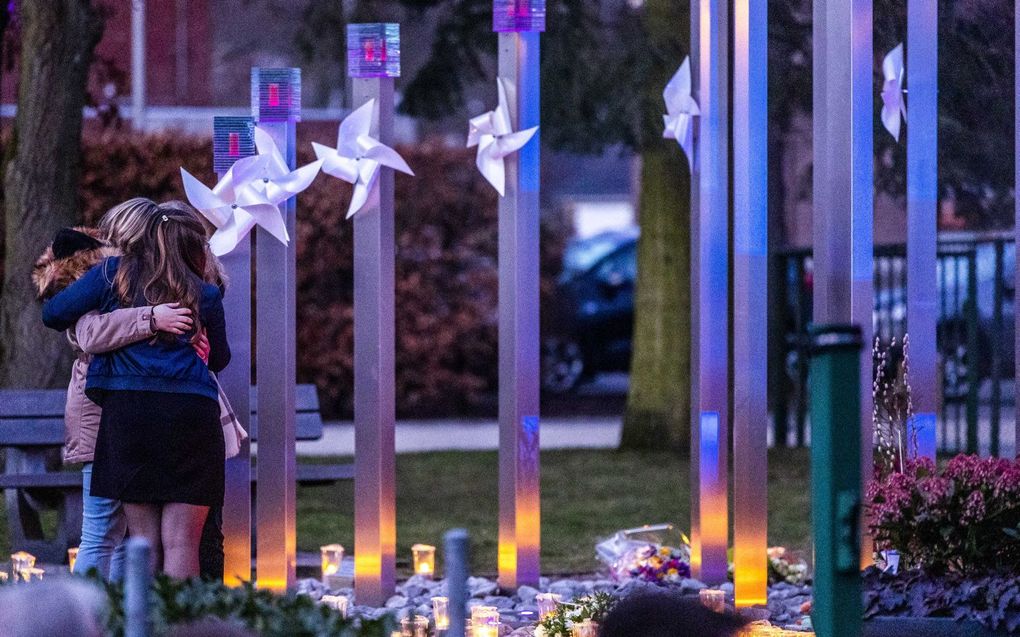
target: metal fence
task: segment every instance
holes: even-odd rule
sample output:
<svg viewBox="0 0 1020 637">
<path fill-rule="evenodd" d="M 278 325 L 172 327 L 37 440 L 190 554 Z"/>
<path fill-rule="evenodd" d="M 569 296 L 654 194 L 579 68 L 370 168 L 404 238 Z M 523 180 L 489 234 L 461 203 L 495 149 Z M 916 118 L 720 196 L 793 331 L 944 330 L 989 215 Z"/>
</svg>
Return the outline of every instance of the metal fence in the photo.
<svg viewBox="0 0 1020 637">
<path fill-rule="evenodd" d="M 937 340 L 942 401 L 940 412 L 939 448 L 943 451 L 962 451 L 999 455 L 1016 449 L 1012 426 L 1015 417 L 1014 364 L 1014 273 L 1016 257 L 1013 239 L 1005 234 L 944 234 L 939 242 L 937 267 L 939 310 Z M 780 253 L 776 276 L 779 319 L 785 328 L 781 358 L 783 369 L 772 371 L 781 379 L 773 403 L 776 441 L 800 447 L 808 442 L 807 389 L 808 358 L 803 339 L 812 315 L 812 260 L 810 250 L 793 250 Z M 902 357 L 901 343 L 907 331 L 905 245 L 876 246 L 874 281 L 875 307 L 873 317 L 874 334 L 886 348 L 895 340 L 890 356 L 895 361 Z"/>
</svg>

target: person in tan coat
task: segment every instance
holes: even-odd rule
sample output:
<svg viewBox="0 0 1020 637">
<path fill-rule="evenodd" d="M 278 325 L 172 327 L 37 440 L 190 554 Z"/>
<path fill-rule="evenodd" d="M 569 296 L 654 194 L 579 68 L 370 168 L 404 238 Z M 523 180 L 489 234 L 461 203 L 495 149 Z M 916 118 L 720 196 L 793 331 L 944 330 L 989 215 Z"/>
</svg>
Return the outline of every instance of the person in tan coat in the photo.
<svg viewBox="0 0 1020 637">
<path fill-rule="evenodd" d="M 110 351 L 152 337 L 159 331 L 182 334 L 191 328 L 190 310 L 173 303 L 160 306 L 122 309 L 105 314 L 92 312 L 82 317 L 66 334 L 75 355 L 65 408 L 65 442 L 62 451 L 64 464 L 83 464 L 83 525 L 76 570 L 83 573 L 95 567 L 104 578 L 119 578 L 122 557 L 116 550 L 125 536 L 126 524 L 119 502 L 90 495 L 92 464 L 102 408 L 86 397 L 84 391 L 89 363 L 93 355 Z M 98 231 L 86 228 L 61 229 L 52 244 L 37 261 L 33 270 L 33 278 L 40 300 L 48 299 L 70 285 L 101 260 L 119 252 L 100 241 Z"/>
</svg>

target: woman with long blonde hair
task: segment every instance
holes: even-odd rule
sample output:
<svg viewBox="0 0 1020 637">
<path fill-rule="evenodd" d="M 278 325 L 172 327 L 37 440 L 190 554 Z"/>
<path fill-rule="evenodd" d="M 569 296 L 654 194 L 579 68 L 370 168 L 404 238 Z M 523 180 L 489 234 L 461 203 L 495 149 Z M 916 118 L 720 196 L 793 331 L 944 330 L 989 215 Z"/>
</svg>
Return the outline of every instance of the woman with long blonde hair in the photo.
<svg viewBox="0 0 1020 637">
<path fill-rule="evenodd" d="M 145 537 L 154 548 L 154 566 L 175 577 L 191 577 L 199 573 L 198 544 L 209 507 L 222 504 L 224 475 L 224 439 L 220 424 L 217 386 L 209 372 L 222 370 L 230 360 L 220 288 L 204 282 L 208 265 L 205 231 L 196 213 L 185 204 L 175 202 L 159 206 L 139 231 L 138 240 L 123 247 L 124 256 L 108 258 L 44 305 L 43 322 L 55 329 L 66 329 L 88 311 L 110 312 L 117 309 L 175 302 L 190 310 L 194 325 L 186 335 L 165 334 L 95 357 L 89 368 L 85 394 L 103 406 L 93 470 L 93 494 L 123 502 L 130 534 Z M 193 346 L 204 328 L 209 344 L 208 362 L 196 355 Z"/>
</svg>

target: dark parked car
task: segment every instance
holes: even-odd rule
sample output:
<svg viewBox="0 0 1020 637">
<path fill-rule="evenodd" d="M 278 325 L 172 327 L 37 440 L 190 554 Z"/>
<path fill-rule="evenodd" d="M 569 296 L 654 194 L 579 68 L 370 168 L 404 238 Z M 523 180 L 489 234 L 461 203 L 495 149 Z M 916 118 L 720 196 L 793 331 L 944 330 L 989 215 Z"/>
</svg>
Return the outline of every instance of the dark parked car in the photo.
<svg viewBox="0 0 1020 637">
<path fill-rule="evenodd" d="M 555 306 L 545 310 L 552 312 L 552 320 L 546 322 L 551 328 L 543 343 L 542 389 L 551 393 L 567 393 L 599 372 L 626 371 L 630 364 L 634 306 L 634 287 L 637 265 L 636 251 L 638 232 L 634 230 L 609 232 L 570 242 L 564 254 L 564 269 L 558 281 Z"/>
</svg>

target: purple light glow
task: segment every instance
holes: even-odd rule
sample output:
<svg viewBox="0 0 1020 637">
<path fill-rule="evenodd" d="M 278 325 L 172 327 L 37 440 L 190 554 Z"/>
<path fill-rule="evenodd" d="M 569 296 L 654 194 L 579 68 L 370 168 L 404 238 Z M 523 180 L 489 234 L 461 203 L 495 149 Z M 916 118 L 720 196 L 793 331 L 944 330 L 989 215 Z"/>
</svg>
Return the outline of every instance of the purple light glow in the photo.
<svg viewBox="0 0 1020 637">
<path fill-rule="evenodd" d="M 399 24 L 393 23 L 366 23 L 364 24 L 348 24 L 347 29 L 348 75 L 353 78 L 400 77 L 400 47 Z"/>
<path fill-rule="evenodd" d="M 252 156 L 256 154 L 254 139 L 254 120 L 250 117 L 214 117 L 213 143 L 214 169 L 216 173 L 223 174 L 239 159 Z"/>
<path fill-rule="evenodd" d="M 493 32 L 545 32 L 546 0 L 493 0 Z"/>
<path fill-rule="evenodd" d="M 299 68 L 262 68 L 254 67 L 251 71 L 251 90 L 252 116 L 259 122 L 276 122 L 299 121 L 301 108 L 301 74 Z"/>
</svg>

